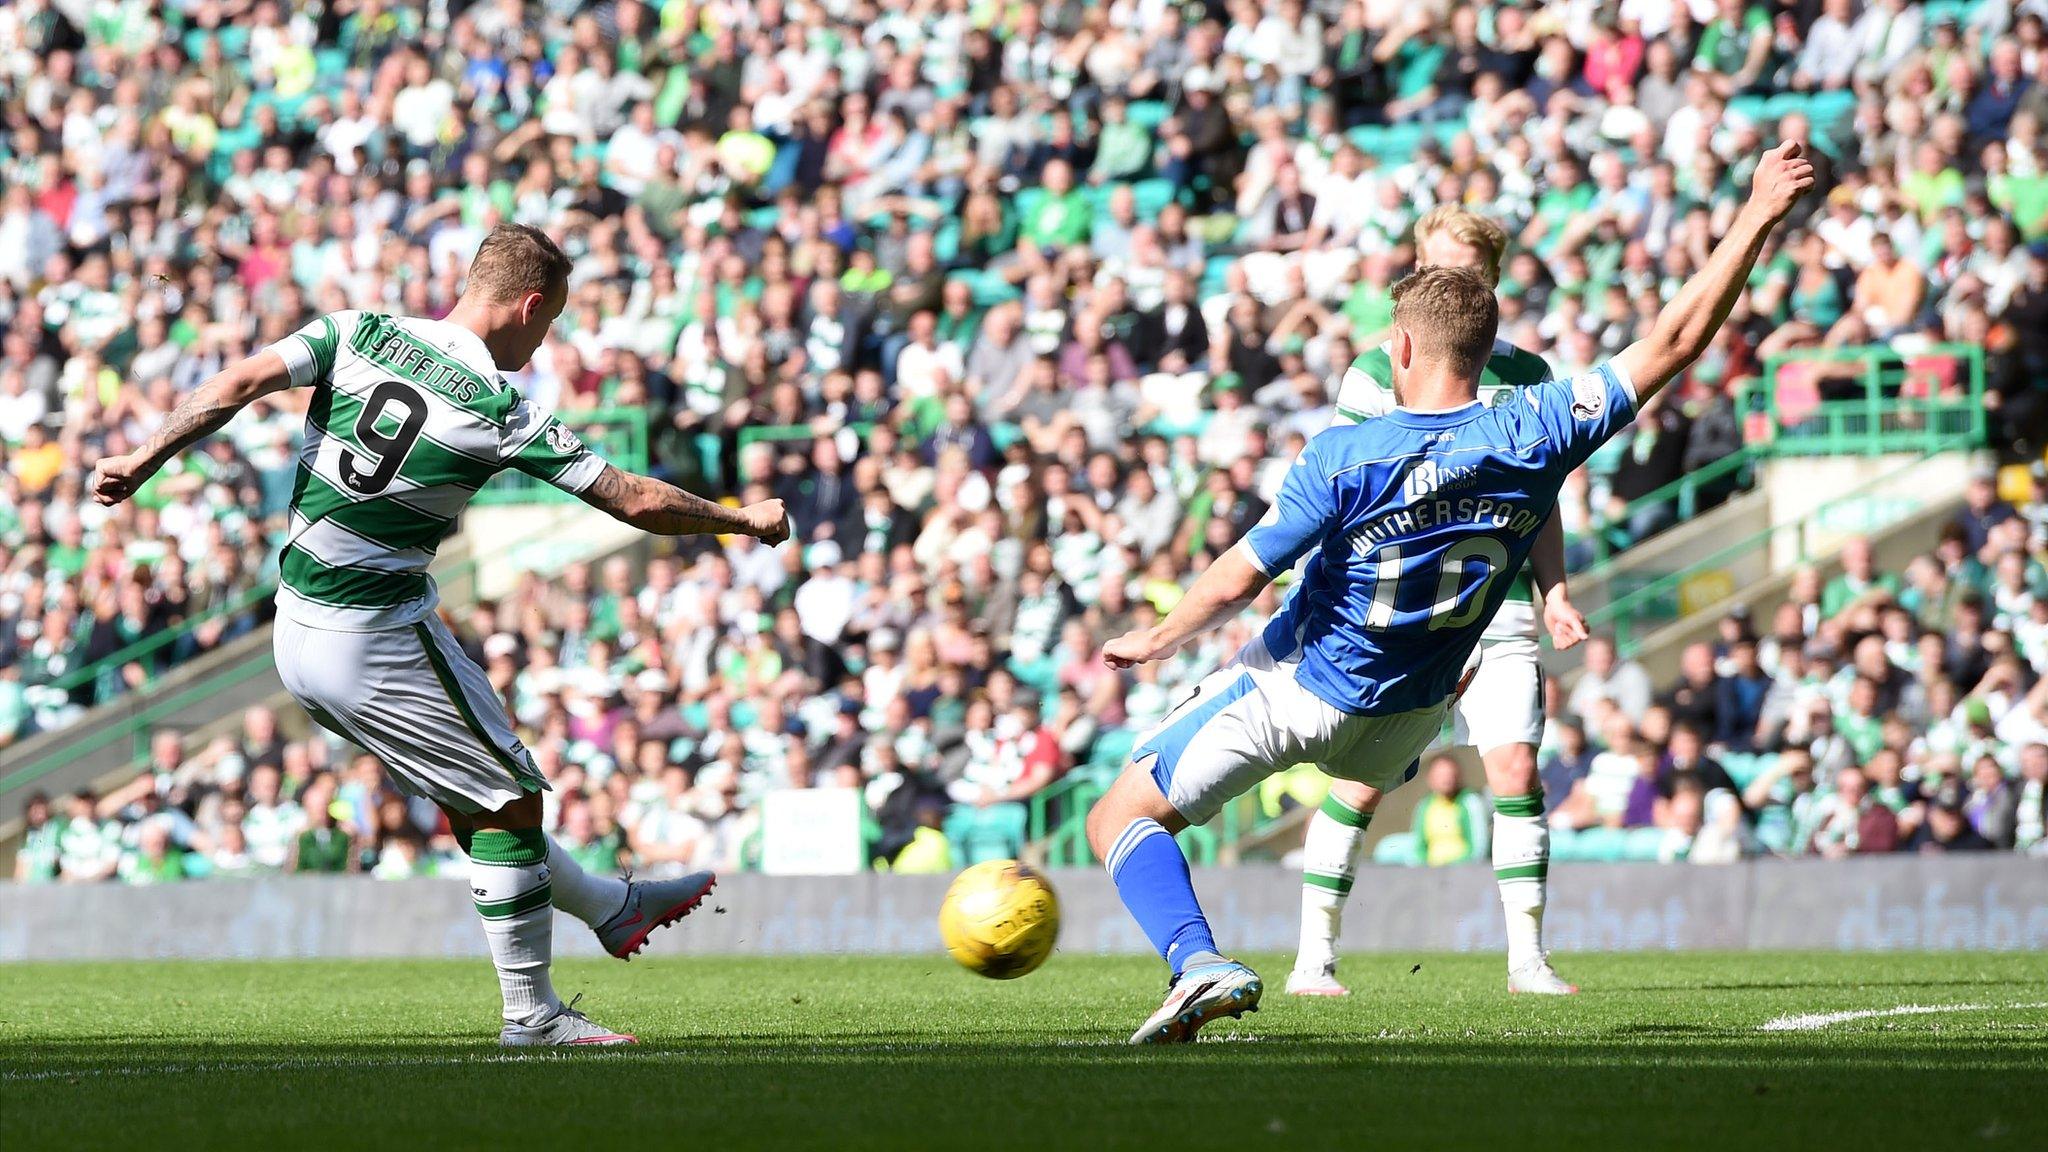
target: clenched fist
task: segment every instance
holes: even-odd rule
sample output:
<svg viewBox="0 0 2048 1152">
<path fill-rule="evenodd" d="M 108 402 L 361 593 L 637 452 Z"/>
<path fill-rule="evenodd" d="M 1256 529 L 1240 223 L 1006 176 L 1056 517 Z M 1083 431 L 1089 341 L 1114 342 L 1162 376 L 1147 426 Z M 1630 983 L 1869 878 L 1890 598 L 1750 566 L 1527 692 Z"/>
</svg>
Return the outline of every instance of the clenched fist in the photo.
<svg viewBox="0 0 2048 1152">
<path fill-rule="evenodd" d="M 747 533 L 772 546 L 778 545 L 791 537 L 791 525 L 782 499 L 768 499 L 745 507 L 741 511 L 747 522 Z"/>
<path fill-rule="evenodd" d="M 144 468 L 145 459 L 140 452 L 118 456 L 106 457 L 96 463 L 90 483 L 92 496 L 100 505 L 113 506 L 129 498 L 147 481 L 153 470 Z"/>
<path fill-rule="evenodd" d="M 1795 141 L 1787 141 L 1765 153 L 1753 175 L 1750 203 L 1766 211 L 1773 222 L 1783 220 L 1802 196 L 1814 187 L 1815 170 L 1802 145 Z"/>
</svg>

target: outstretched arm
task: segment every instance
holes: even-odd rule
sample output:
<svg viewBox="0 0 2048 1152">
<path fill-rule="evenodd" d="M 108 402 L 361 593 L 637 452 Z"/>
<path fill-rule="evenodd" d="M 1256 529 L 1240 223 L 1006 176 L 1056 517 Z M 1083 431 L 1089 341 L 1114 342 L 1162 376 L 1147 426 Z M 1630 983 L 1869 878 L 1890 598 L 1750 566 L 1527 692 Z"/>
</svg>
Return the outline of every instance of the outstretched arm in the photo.
<svg viewBox="0 0 2048 1152">
<path fill-rule="evenodd" d="M 1570 602 L 1564 553 L 1564 533 L 1560 516 L 1554 511 L 1539 531 L 1530 554 L 1530 565 L 1543 622 L 1556 650 L 1568 650 L 1587 638 L 1589 634 L 1585 618 Z"/>
<path fill-rule="evenodd" d="M 1238 615 L 1271 580 L 1252 563 L 1242 545 L 1230 549 L 1201 574 L 1164 620 L 1150 628 L 1136 629 L 1105 644 L 1102 658 L 1111 668 L 1122 669 L 1171 656 L 1188 640 Z"/>
<path fill-rule="evenodd" d="M 225 426 L 237 412 L 258 398 L 290 387 L 292 377 L 284 360 L 277 352 L 266 349 L 242 360 L 210 378 L 180 401 L 142 448 L 124 455 L 104 458 L 96 463 L 91 492 L 98 503 L 111 506 L 129 498 L 172 458 L 197 441 Z"/>
<path fill-rule="evenodd" d="M 1814 169 L 1799 143 L 1788 141 L 1765 153 L 1753 176 L 1751 196 L 1707 261 L 1662 310 L 1649 337 L 1628 346 L 1614 358 L 1634 384 L 1639 407 L 1701 355 L 1725 321 L 1739 297 L 1771 231 L 1814 184 Z"/>
<path fill-rule="evenodd" d="M 578 494 L 583 501 L 638 529 L 659 535 L 674 536 L 713 533 L 734 533 L 753 536 L 773 546 L 790 538 L 790 526 L 782 501 L 773 499 L 734 509 L 702 498 L 667 483 L 606 465 L 597 478 Z"/>
</svg>

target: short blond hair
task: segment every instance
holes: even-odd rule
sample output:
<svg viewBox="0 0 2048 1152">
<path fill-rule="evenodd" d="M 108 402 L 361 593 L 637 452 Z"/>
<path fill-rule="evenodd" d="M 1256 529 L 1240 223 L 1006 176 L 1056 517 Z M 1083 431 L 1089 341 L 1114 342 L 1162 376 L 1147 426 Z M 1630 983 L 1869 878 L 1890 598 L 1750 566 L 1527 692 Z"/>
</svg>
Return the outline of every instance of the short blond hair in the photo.
<svg viewBox="0 0 2048 1152">
<path fill-rule="evenodd" d="M 1455 375 L 1477 379 L 1491 354 L 1498 328 L 1499 306 L 1493 288 L 1476 269 L 1432 266 L 1421 268 L 1392 287 L 1394 327 L 1406 332 L 1414 340 L 1417 359 L 1440 362 Z"/>
<path fill-rule="evenodd" d="M 1412 232 L 1418 255 L 1427 237 L 1442 232 L 1454 240 L 1472 247 L 1481 254 L 1483 264 L 1478 270 L 1490 286 L 1498 285 L 1502 260 L 1508 243 L 1507 233 L 1500 225 L 1492 220 L 1454 204 L 1441 204 L 1431 209 L 1417 220 Z"/>
</svg>

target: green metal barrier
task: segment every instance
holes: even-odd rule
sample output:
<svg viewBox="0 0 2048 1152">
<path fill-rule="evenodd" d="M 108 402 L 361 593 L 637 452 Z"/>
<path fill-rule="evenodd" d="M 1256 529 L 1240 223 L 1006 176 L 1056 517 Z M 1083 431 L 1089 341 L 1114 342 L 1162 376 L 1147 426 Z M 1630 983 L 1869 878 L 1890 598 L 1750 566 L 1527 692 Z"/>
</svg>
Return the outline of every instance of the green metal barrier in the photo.
<svg viewBox="0 0 2048 1152">
<path fill-rule="evenodd" d="M 0 777 L 0 795 L 27 787 L 72 760 L 124 740 L 130 742 L 132 761 L 140 763 L 147 757 L 149 736 L 157 727 L 220 692 L 270 670 L 275 665 L 271 651 L 267 646 L 230 666 L 220 668 L 109 723 L 90 726 L 74 725 L 77 736 L 53 751 Z M 253 608 L 275 593 L 275 582 L 266 582 L 242 594 L 222 607 L 113 654 L 103 660 L 76 670 L 52 683 L 58 687 L 87 683 L 101 672 L 136 659 L 213 618 Z M 484 554 L 473 554 L 435 575 L 439 584 L 458 585 L 472 579 L 483 563 L 554 534 L 553 526 L 525 534 Z M 137 691 L 146 694 L 151 691 L 147 686 Z"/>
<path fill-rule="evenodd" d="M 145 659 L 185 638 L 211 622 L 257 609 L 275 594 L 276 581 L 264 581 L 197 615 L 182 621 L 170 628 L 153 633 L 96 661 L 72 670 L 49 682 L 47 687 L 67 692 L 90 683 L 128 664 Z"/>
<path fill-rule="evenodd" d="M 1099 863 L 1086 839 L 1085 824 L 1088 811 L 1106 791 L 1120 769 L 1092 763 L 1079 766 L 1031 797 L 1028 804 L 1027 843 L 1038 845 L 1045 855 L 1045 864 L 1054 867 L 1083 867 Z M 1223 846 L 1235 843 L 1257 823 L 1256 793 L 1234 798 L 1209 824 L 1187 828 L 1176 837 L 1192 865 L 1207 866 L 1218 863 Z"/>
<path fill-rule="evenodd" d="M 1697 515 L 1702 496 L 1719 488 L 1745 488 L 1757 462 L 1773 456 L 1818 456 L 1929 453 L 1948 447 L 1972 448 L 1984 443 L 1988 423 L 1983 402 L 1985 379 L 1984 351 L 1977 345 L 1942 344 L 1907 358 L 1888 346 L 1800 349 L 1767 358 L 1762 380 L 1743 389 L 1736 402 L 1748 442 L 1736 452 L 1629 503 L 1619 518 L 1601 517 L 1589 534 L 1595 557 L 1594 572 L 1634 542 L 1615 539 L 1613 530 L 1644 509 L 1671 503 L 1678 523 Z M 1786 366 L 1805 364 L 1853 366 L 1853 380 L 1832 369 L 1828 381 L 1787 381 Z M 1926 371 L 1920 395 L 1905 395 L 1919 368 L 1931 369 L 1941 365 L 1956 370 L 1953 385 L 1945 390 L 1934 387 L 1935 373 Z M 1837 394 L 1835 399 L 1821 399 L 1823 388 Z"/>
<path fill-rule="evenodd" d="M 1697 515 L 1705 494 L 1724 487 L 1732 491 L 1745 489 L 1751 484 L 1754 465 L 1768 453 L 1757 446 L 1747 445 L 1735 452 L 1628 503 L 1618 517 L 1599 516 L 1588 534 L 1596 560 L 1581 576 L 1596 573 L 1635 541 L 1616 541 L 1614 533 L 1641 510 L 1667 503 L 1674 504 L 1675 522 L 1682 523 Z"/>
<path fill-rule="evenodd" d="M 628 471 L 645 472 L 649 465 L 649 414 L 644 408 L 606 408 L 564 415 L 559 418 L 606 460 Z M 472 505 L 563 502 L 575 498 L 541 480 L 510 468 L 496 476 L 472 498 Z"/>
<path fill-rule="evenodd" d="M 1682 614 L 1672 607 L 1682 605 L 1682 592 L 1687 583 L 1705 574 L 1723 568 L 1753 552 L 1771 548 L 1775 540 L 1789 533 L 1795 562 L 1804 564 L 1812 555 L 1812 536 L 1823 528 L 1822 519 L 1840 507 L 1870 497 L 1928 459 L 1947 453 L 1968 450 L 1978 443 L 1970 433 L 1962 433 L 1938 442 L 1914 464 L 1874 479 L 1830 501 L 1797 520 L 1763 530 L 1673 572 L 1650 579 L 1588 614 L 1587 623 L 1594 631 L 1610 631 L 1621 654 L 1631 655 L 1640 648 L 1643 637 Z"/>
<path fill-rule="evenodd" d="M 1799 349 L 1768 358 L 1762 382 L 1744 391 L 1741 410 L 1750 439 L 1776 455 L 1874 455 L 1905 452 L 1926 453 L 1960 438 L 1968 447 L 1983 444 L 1987 431 L 1984 349 L 1978 345 L 1941 344 L 1906 357 L 1889 346 Z M 1813 380 L 1787 380 L 1787 368 L 1799 365 L 1830 365 L 1839 367 L 1817 369 Z M 1954 380 L 1946 380 L 1944 369 L 1954 369 Z"/>
</svg>

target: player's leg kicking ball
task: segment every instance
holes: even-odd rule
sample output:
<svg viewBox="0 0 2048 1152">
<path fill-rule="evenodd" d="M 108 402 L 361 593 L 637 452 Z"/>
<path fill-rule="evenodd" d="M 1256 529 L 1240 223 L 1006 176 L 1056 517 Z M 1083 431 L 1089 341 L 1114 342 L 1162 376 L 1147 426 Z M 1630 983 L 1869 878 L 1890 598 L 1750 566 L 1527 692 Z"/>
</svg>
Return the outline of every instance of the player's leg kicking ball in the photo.
<svg viewBox="0 0 2048 1152">
<path fill-rule="evenodd" d="M 1207 1023 L 1257 1010 L 1264 986 L 1255 972 L 1221 953 L 1195 894 L 1188 864 L 1173 834 L 1193 823 L 1201 823 L 1282 766 L 1314 761 L 1345 777 L 1371 772 L 1377 764 L 1407 765 L 1440 730 L 1450 702 L 1389 716 L 1362 716 L 1339 710 L 1300 685 L 1292 663 L 1275 664 L 1257 640 L 1239 658 L 1211 675 L 1134 748 L 1130 764 L 1088 815 L 1089 844 L 1103 860 L 1125 904 L 1172 971 L 1166 1001 L 1130 1038 L 1133 1044 L 1190 1042 Z M 1398 766 L 1392 779 L 1366 774 L 1369 783 L 1390 786 L 1398 781 Z"/>
<path fill-rule="evenodd" d="M 627 960 L 644 946 L 650 933 L 697 908 L 716 882 L 708 871 L 659 882 L 590 875 L 542 831 L 541 791 L 546 788 L 483 671 L 470 661 L 438 618 L 430 616 L 412 625 L 371 631 L 344 631 L 313 626 L 280 614 L 274 640 L 280 677 L 319 724 L 378 755 L 401 790 L 432 800 L 442 809 L 469 859 L 468 877 L 504 999 L 500 1043 L 506 1046 L 603 1046 L 635 1043 L 633 1035 L 604 1028 L 560 1000 L 550 981 L 554 909 L 559 908 L 590 926 L 609 954 Z"/>
<path fill-rule="evenodd" d="M 677 921 L 699 906 L 715 885 L 713 873 L 700 872 L 665 881 L 629 881 L 586 873 L 557 842 L 539 832 L 537 804 L 534 827 L 509 830 L 460 828 L 461 815 L 451 813 L 459 841 L 470 858 L 470 881 L 500 980 L 505 1022 L 499 1038 L 504 1047 L 634 1044 L 634 1036 L 603 1029 L 558 999 L 549 980 L 554 908 L 585 922 L 612 956 L 629 961 L 655 929 Z"/>
<path fill-rule="evenodd" d="M 1187 860 L 1161 817 L 1178 828 L 1187 826 L 1146 774 L 1134 768 L 1126 771 L 1090 814 L 1087 831 L 1128 909 L 1171 968 L 1171 983 L 1164 1003 L 1130 1038 L 1131 1044 L 1189 1043 L 1207 1023 L 1257 1010 L 1264 985 L 1252 969 L 1221 954 L 1193 888 Z"/>
</svg>

